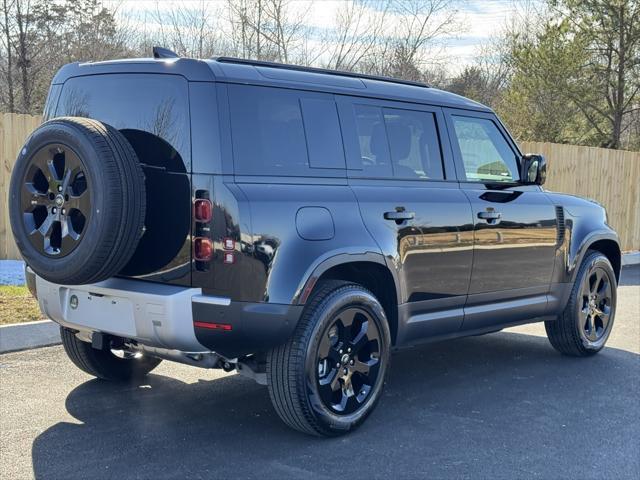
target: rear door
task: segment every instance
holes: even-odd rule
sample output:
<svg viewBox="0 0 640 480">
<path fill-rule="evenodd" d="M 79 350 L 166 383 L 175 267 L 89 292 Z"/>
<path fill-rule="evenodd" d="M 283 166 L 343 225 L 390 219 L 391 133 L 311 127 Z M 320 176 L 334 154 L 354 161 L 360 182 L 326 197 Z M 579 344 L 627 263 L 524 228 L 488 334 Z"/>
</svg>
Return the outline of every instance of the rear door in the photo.
<svg viewBox="0 0 640 480">
<path fill-rule="evenodd" d="M 439 108 L 368 99 L 341 97 L 338 102 L 347 160 L 349 183 L 357 198 L 364 223 L 377 242 L 397 276 L 401 291 L 400 320 L 397 343 L 401 344 L 426 336 L 455 332 L 460 328 L 471 273 L 472 255 L 472 222 L 469 202 L 456 181 L 449 142 L 443 142 L 443 114 Z"/>
<path fill-rule="evenodd" d="M 184 77 L 177 75 L 155 74 L 126 74 L 93 75 L 69 78 L 63 85 L 54 116 L 75 116 L 91 118 L 104 122 L 120 130 L 132 145 L 143 167 L 147 197 L 146 202 L 145 231 L 133 256 L 120 275 L 152 281 L 182 285 L 191 285 L 191 251 L 190 234 L 191 212 L 191 150 L 188 82 Z"/>
<path fill-rule="evenodd" d="M 472 275 L 464 323 L 464 329 L 474 329 L 540 315 L 545 313 L 554 260 L 556 243 L 556 210 L 539 186 L 519 184 L 519 152 L 502 126 L 492 114 L 448 110 L 446 114 L 462 188 L 472 204 L 475 240 Z"/>
</svg>

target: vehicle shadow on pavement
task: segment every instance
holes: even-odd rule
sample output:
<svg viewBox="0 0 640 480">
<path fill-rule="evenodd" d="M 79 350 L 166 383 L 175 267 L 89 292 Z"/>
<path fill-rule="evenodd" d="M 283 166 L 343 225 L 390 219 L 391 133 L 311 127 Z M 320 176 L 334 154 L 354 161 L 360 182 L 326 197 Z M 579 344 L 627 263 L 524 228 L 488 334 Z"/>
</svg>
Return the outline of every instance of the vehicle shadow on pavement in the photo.
<svg viewBox="0 0 640 480">
<path fill-rule="evenodd" d="M 66 409 L 79 423 L 58 423 L 37 437 L 31 449 L 35 478 L 267 478 L 458 477 L 635 478 L 640 470 L 639 383 L 639 354 L 608 348 L 593 358 L 577 359 L 559 356 L 542 337 L 512 333 L 501 333 L 433 344 L 399 352 L 392 357 L 391 373 L 382 402 L 361 429 L 343 438 L 323 439 L 306 436 L 284 427 L 271 406 L 267 389 L 237 375 L 189 384 L 168 377 L 152 374 L 142 383 L 128 386 L 108 384 L 95 380 L 87 381 L 68 393 Z"/>
</svg>

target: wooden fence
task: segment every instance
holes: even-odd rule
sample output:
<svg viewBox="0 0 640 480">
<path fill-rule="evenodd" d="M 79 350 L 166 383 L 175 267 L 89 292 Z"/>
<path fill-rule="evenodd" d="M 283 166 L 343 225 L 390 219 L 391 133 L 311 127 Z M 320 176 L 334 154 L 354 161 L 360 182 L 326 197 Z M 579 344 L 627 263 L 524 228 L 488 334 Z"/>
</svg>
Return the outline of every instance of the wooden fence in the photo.
<svg viewBox="0 0 640 480">
<path fill-rule="evenodd" d="M 587 147 L 546 143 L 524 142 L 521 145 L 523 151 L 544 154 L 548 161 L 548 177 L 545 187 L 550 190 L 575 194 L 597 200 L 607 208 L 610 223 L 619 233 L 623 250 L 640 250 L 640 152 L 633 152 Z M 0 259 L 15 259 L 20 257 L 12 237 L 7 211 L 8 188 L 11 171 L 19 149 L 28 135 L 41 123 L 41 117 L 37 116 L 10 114 L 0 114 L 0 198 L 2 202 L 0 208 Z"/>
<path fill-rule="evenodd" d="M 621 246 L 624 251 L 640 250 L 640 152 L 624 151 L 581 146 L 548 143 L 522 142 L 520 146 L 523 151 L 529 153 L 542 153 L 548 160 L 548 174 L 545 186 L 547 190 L 574 194 L 595 200 L 606 207 L 610 225 L 619 233 Z"/>
<path fill-rule="evenodd" d="M 0 238 L 0 259 L 17 259 L 21 257 L 14 242 L 8 216 L 8 194 L 11 171 L 19 150 L 27 137 L 41 122 L 41 116 L 1 113 L 0 118 Z"/>
</svg>

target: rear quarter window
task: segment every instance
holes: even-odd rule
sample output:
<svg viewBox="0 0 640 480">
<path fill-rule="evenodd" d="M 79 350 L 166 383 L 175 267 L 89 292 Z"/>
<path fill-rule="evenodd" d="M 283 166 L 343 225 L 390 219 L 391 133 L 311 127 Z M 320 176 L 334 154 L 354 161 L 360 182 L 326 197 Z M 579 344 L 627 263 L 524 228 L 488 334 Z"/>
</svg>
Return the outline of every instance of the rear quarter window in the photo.
<svg viewBox="0 0 640 480">
<path fill-rule="evenodd" d="M 190 171 L 190 138 L 188 100 L 188 83 L 183 77 L 173 75 L 129 74 L 111 74 L 70 78 L 64 83 L 56 110 L 56 116 L 76 116 L 96 119 L 112 126 L 123 132 L 134 147 L 143 163 L 162 167 L 172 171 L 183 172 Z"/>
<path fill-rule="evenodd" d="M 345 162 L 336 106 L 333 96 L 300 91 L 265 87 L 229 85 L 229 98 L 234 160 L 234 170 L 237 175 L 266 176 L 323 176 L 328 177 L 345 176 Z"/>
</svg>

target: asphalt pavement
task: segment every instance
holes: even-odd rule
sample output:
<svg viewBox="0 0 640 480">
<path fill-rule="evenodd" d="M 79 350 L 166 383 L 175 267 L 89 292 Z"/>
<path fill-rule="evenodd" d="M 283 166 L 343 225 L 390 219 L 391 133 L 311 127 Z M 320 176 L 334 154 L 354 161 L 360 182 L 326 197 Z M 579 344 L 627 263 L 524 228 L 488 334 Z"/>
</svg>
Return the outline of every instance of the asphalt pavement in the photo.
<svg viewBox="0 0 640 480">
<path fill-rule="evenodd" d="M 308 437 L 284 427 L 271 406 L 267 389 L 239 376 L 165 362 L 142 383 L 127 386 L 104 383 L 90 378 L 72 365 L 60 346 L 0 355 L 0 479 L 47 478 L 60 479 L 111 478 L 257 478 L 351 479 L 368 478 L 573 478 L 640 479 L 640 266 L 624 269 L 613 333 L 606 348 L 597 356 L 585 359 L 566 358 L 556 353 L 545 338 L 543 326 L 538 324 L 506 330 L 499 333 L 432 344 L 399 352 L 393 355 L 390 375 L 382 401 L 366 423 L 357 431 L 342 438 L 324 439 Z"/>
</svg>

